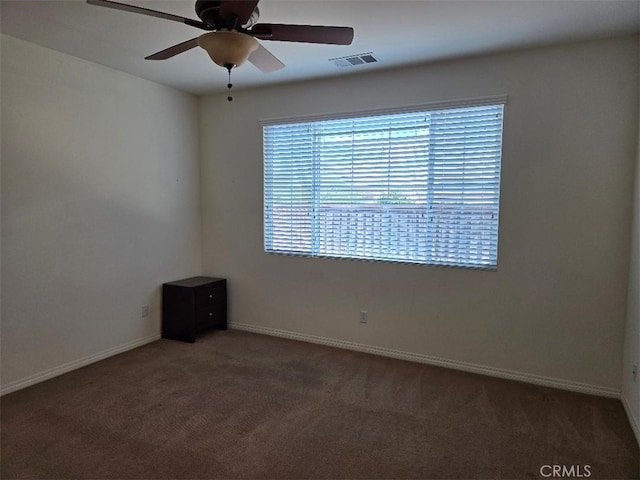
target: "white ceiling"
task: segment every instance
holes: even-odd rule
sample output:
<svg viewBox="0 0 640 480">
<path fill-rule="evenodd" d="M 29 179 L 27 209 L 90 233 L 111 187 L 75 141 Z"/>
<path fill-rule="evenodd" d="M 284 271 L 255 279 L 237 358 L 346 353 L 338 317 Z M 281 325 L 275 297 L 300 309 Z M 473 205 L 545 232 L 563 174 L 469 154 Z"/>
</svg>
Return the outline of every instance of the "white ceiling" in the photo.
<svg viewBox="0 0 640 480">
<path fill-rule="evenodd" d="M 265 75 L 248 63 L 234 70 L 232 81 L 235 89 L 299 80 L 339 75 L 529 47 L 638 33 L 640 29 L 640 0 L 439 0 L 261 0 L 259 22 L 351 26 L 356 32 L 351 46 L 321 45 L 268 41 L 261 43 L 287 65 L 284 69 Z M 198 94 L 226 91 L 227 71 L 213 64 L 203 50 L 197 48 L 165 61 L 145 61 L 144 57 L 175 44 L 199 36 L 203 31 L 176 22 L 89 5 L 83 0 L 1 0 L 2 33 L 185 91 Z M 193 0 L 117 0 L 122 2 L 196 19 Z M 381 60 L 378 64 L 339 68 L 327 59 L 371 52 Z"/>
</svg>

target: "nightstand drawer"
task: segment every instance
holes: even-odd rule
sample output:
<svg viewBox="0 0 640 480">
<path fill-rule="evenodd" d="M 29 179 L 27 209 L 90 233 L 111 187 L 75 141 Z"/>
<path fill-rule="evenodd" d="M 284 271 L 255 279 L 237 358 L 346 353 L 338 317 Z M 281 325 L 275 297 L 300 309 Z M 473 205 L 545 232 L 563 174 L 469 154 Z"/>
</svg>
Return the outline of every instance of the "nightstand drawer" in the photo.
<svg viewBox="0 0 640 480">
<path fill-rule="evenodd" d="M 226 301 L 226 292 L 225 283 L 219 281 L 220 285 L 213 285 L 209 287 L 198 289 L 195 294 L 196 309 L 201 309 L 214 304 Z"/>
<path fill-rule="evenodd" d="M 210 305 L 205 308 L 199 309 L 196 313 L 196 329 L 199 330 L 219 325 L 226 324 L 226 311 L 225 304 L 221 302 L 217 302 Z"/>
</svg>

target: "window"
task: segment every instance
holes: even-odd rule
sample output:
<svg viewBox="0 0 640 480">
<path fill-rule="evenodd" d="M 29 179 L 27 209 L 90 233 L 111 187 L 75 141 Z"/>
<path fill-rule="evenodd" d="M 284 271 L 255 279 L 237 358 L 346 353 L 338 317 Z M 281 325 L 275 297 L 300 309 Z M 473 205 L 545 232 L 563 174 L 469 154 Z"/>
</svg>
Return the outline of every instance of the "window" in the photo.
<svg viewBox="0 0 640 480">
<path fill-rule="evenodd" d="M 266 252 L 321 257 L 332 257 L 495 269 L 497 262 L 499 195 L 504 97 L 460 103 L 332 118 L 263 121 L 264 162 L 264 243 Z"/>
</svg>

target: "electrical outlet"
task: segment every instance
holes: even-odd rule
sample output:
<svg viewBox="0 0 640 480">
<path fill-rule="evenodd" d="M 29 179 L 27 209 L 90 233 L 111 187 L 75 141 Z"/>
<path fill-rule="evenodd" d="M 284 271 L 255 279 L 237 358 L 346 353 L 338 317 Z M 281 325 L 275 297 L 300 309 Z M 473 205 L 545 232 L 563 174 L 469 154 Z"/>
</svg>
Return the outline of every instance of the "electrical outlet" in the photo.
<svg viewBox="0 0 640 480">
<path fill-rule="evenodd" d="M 362 323 L 366 324 L 368 320 L 368 312 L 363 310 L 364 311 L 360 311 L 360 323 Z"/>
<path fill-rule="evenodd" d="M 141 311 L 142 317 L 148 317 L 149 313 L 149 306 L 150 305 L 147 304 L 143 305 Z"/>
</svg>

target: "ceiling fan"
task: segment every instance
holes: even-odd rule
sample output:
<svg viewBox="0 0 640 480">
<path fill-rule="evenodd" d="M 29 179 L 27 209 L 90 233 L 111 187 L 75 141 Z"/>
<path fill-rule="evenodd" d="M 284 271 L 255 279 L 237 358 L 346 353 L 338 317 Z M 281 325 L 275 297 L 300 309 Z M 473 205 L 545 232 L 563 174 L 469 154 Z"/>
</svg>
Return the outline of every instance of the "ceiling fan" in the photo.
<svg viewBox="0 0 640 480">
<path fill-rule="evenodd" d="M 140 7 L 108 0 L 87 0 L 88 4 L 126 11 L 183 23 L 209 32 L 163 50 L 144 58 L 148 60 L 165 60 L 198 46 L 202 47 L 216 64 L 227 69 L 230 77 L 232 68 L 239 66 L 247 60 L 264 73 L 274 72 L 285 65 L 255 39 L 266 40 L 324 44 L 351 45 L 354 33 L 352 27 L 256 23 L 259 17 L 258 0 L 196 0 L 195 11 L 201 21 Z"/>
</svg>

